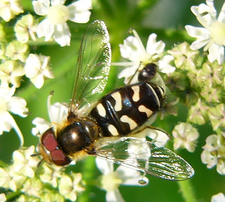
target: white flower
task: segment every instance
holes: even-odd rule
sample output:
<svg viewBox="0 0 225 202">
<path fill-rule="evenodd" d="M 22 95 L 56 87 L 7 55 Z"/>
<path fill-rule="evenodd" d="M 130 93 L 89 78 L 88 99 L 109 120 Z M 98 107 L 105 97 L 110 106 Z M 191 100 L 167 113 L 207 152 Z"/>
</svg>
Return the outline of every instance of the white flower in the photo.
<svg viewBox="0 0 225 202">
<path fill-rule="evenodd" d="M 25 194 L 29 196 L 34 196 L 40 198 L 43 192 L 43 184 L 41 180 L 37 178 L 28 178 L 23 184 L 23 186 L 21 190 L 23 193 L 27 193 Z M 24 200 L 27 201 L 29 200 Z"/>
<path fill-rule="evenodd" d="M 99 169 L 103 174 L 100 179 L 101 187 L 102 188 L 107 191 L 106 196 L 106 201 L 115 202 L 124 202 L 124 200 L 118 189 L 119 185 L 131 185 L 144 186 L 139 183 L 139 179 L 143 179 L 146 183 L 147 185 L 148 181 L 149 180 L 145 177 L 141 176 L 140 172 L 137 171 L 123 166 L 119 166 L 116 170 L 117 171 L 113 171 L 113 163 L 99 158 L 96 158 L 96 164 Z"/>
<path fill-rule="evenodd" d="M 50 58 L 50 57 L 39 55 L 33 54 L 29 54 L 28 59 L 27 57 L 26 63 L 24 67 L 26 76 L 28 77 L 35 86 L 36 88 L 40 88 L 43 86 L 44 82 L 44 77 L 50 78 L 54 78 L 53 74 L 48 65 Z"/>
<path fill-rule="evenodd" d="M 5 60 L 0 66 L 0 73 L 1 85 L 4 86 L 9 86 L 9 84 L 12 84 L 15 88 L 19 87 L 22 79 L 21 78 L 25 73 L 24 69 L 21 63 L 17 61 L 13 60 Z"/>
<path fill-rule="evenodd" d="M 59 193 L 65 197 L 66 198 L 72 201 L 76 201 L 77 197 L 77 195 L 85 190 L 83 186 L 81 184 L 82 178 L 82 174 L 80 173 L 71 173 L 69 176 L 67 175 L 62 176 L 59 181 L 59 185 L 58 190 L 59 188 Z"/>
<path fill-rule="evenodd" d="M 5 131 L 9 132 L 12 127 L 14 128 L 18 135 L 22 146 L 23 144 L 23 136 L 20 130 L 15 121 L 8 111 L 9 111 L 15 114 L 19 115 L 23 117 L 27 116 L 28 109 L 26 107 L 26 101 L 22 98 L 14 96 L 13 95 L 15 91 L 15 89 L 13 86 L 12 88 L 4 87 L 0 86 L 0 107 L 1 105 L 0 112 L 0 134 L 2 134 L 4 130 Z"/>
<path fill-rule="evenodd" d="M 30 147 L 25 149 L 25 148 L 14 151 L 13 156 L 13 164 L 11 165 L 6 167 L 0 168 L 0 174 L 1 178 L 0 182 L 0 186 L 5 188 L 9 188 L 14 191 L 15 191 L 23 186 L 24 186 L 24 182 L 27 181 L 27 177 L 31 179 L 34 178 L 35 173 L 37 169 L 37 164 L 39 163 L 40 159 L 37 157 L 31 157 L 31 154 L 35 153 L 34 152 L 35 148 L 34 146 L 30 146 Z"/>
<path fill-rule="evenodd" d="M 196 128 L 194 128 L 191 124 L 187 123 L 184 123 L 182 122 L 175 126 L 175 127 L 173 131 L 172 132 L 174 139 L 174 149 L 177 150 L 177 149 L 182 147 L 186 148 L 189 152 L 194 152 L 196 145 L 196 140 L 198 139 L 199 135 L 199 134 Z"/>
<path fill-rule="evenodd" d="M 35 41 L 36 39 L 36 34 L 35 36 L 36 30 L 36 26 L 37 28 L 36 22 L 34 18 L 31 14 L 28 14 L 24 16 L 19 20 L 17 22 L 14 28 L 15 34 L 19 42 L 24 43 L 28 42 L 28 41 L 31 36 L 31 39 Z"/>
<path fill-rule="evenodd" d="M 7 201 L 6 197 L 4 193 L 3 193 L 1 194 L 0 195 L 0 201 L 2 202 Z"/>
<path fill-rule="evenodd" d="M 44 171 L 45 172 L 41 173 L 39 177 L 40 177 L 41 181 L 45 183 L 49 183 L 54 187 L 56 188 L 58 185 L 58 181 L 62 176 L 63 172 L 61 172 L 61 170 L 62 168 L 53 164 L 48 164 L 44 163 L 43 162 L 42 167 Z"/>
<path fill-rule="evenodd" d="M 41 134 L 47 130 L 49 128 L 53 126 L 57 126 L 62 123 L 62 121 L 66 120 L 68 113 L 68 109 L 66 106 L 59 103 L 58 102 L 53 104 L 53 105 L 50 104 L 50 100 L 52 95 L 49 95 L 47 103 L 48 111 L 48 113 L 51 123 L 48 122 L 43 119 L 38 117 L 34 119 L 32 123 L 35 125 L 36 125 L 36 127 L 32 129 L 32 134 L 35 135 Z"/>
<path fill-rule="evenodd" d="M 24 12 L 20 4 L 21 0 L 1 0 L 0 3 L 0 15 L 3 19 L 4 20 L 7 22 L 13 18 L 14 16 Z"/>
<path fill-rule="evenodd" d="M 225 202 L 225 198 L 224 194 L 220 193 L 217 194 L 212 196 L 211 201 L 212 202 Z"/>
<path fill-rule="evenodd" d="M 217 172 L 222 175 L 225 175 L 225 153 L 225 147 L 224 143 L 225 139 L 225 135 L 220 135 L 222 136 L 216 135 L 211 135 L 207 137 L 206 141 L 206 145 L 203 146 L 203 150 L 204 149 L 201 155 L 201 159 L 204 164 L 207 164 L 207 168 L 209 168 L 209 169 L 217 165 Z"/>
<path fill-rule="evenodd" d="M 24 175 L 25 176 L 32 178 L 35 176 L 35 173 L 37 166 L 40 161 L 40 159 L 36 157 L 31 157 L 31 155 L 35 153 L 35 148 L 34 146 L 30 146 L 29 148 L 22 150 L 24 149 L 17 150 L 13 152 L 13 162 L 14 162 L 12 166 L 11 167 L 14 171 L 15 173 L 19 173 Z"/>
<path fill-rule="evenodd" d="M 0 166 L 0 174 L 1 178 L 0 182 L 0 186 L 14 191 L 18 191 L 16 190 L 21 187 L 26 180 L 27 178 L 26 176 L 20 173 L 13 172 L 15 171 L 9 166 L 10 167 L 2 168 Z"/>
<path fill-rule="evenodd" d="M 174 71 L 175 69 L 176 68 L 168 64 L 173 60 L 173 56 L 171 56 L 167 55 L 163 57 L 163 53 L 165 46 L 165 45 L 162 41 L 158 41 L 157 43 L 156 39 L 157 35 L 153 33 L 149 36 L 146 49 L 144 47 L 138 35 L 135 30 L 133 30 L 134 38 L 133 36 L 129 36 L 125 41 L 124 39 L 124 44 L 120 44 L 120 48 L 121 56 L 126 59 L 130 60 L 132 62 L 125 62 L 113 63 L 113 65 L 126 66 L 130 66 L 124 70 L 118 75 L 118 79 L 119 78 L 125 77 L 125 82 L 126 84 L 129 80 L 131 76 L 132 77 L 139 68 L 143 68 L 146 64 L 150 63 L 154 63 L 158 62 L 159 70 L 160 71 L 164 73 L 170 73 Z"/>
<path fill-rule="evenodd" d="M 26 59 L 28 54 L 27 55 L 29 47 L 27 44 L 21 43 L 19 41 L 15 40 L 11 42 L 7 45 L 5 55 L 9 58 L 13 60 L 20 60 L 21 62 L 25 62 Z"/>
<path fill-rule="evenodd" d="M 67 6 L 63 5 L 64 4 L 66 0 L 38 0 L 33 2 L 32 1 L 35 12 L 39 15 L 46 16 L 46 18 L 38 25 L 37 29 L 37 33 L 38 37 L 45 37 L 45 41 L 49 41 L 52 36 L 54 40 L 62 46 L 70 45 L 70 38 L 71 34 L 68 26 L 66 22 L 69 20 L 78 23 L 85 23 L 89 21 L 90 14 L 91 14 L 89 10 L 92 8 L 91 4 L 91 0 L 80 0 L 73 3 Z"/>
<path fill-rule="evenodd" d="M 204 51 L 209 51 L 208 58 L 210 62 L 215 62 L 213 61 L 217 60 L 219 64 L 222 64 L 224 60 L 224 56 L 225 34 L 225 2 L 223 5 L 217 19 L 217 12 L 214 7 L 214 1 L 212 0 L 206 0 L 206 4 L 203 4 L 203 3 L 198 6 L 192 6 L 191 9 L 194 14 L 197 18 L 199 22 L 203 25 L 204 28 L 187 25 L 185 27 L 189 35 L 193 37 L 197 38 L 197 40 L 191 44 L 190 48 L 194 50 L 197 50 L 203 47 L 204 47 Z"/>
</svg>

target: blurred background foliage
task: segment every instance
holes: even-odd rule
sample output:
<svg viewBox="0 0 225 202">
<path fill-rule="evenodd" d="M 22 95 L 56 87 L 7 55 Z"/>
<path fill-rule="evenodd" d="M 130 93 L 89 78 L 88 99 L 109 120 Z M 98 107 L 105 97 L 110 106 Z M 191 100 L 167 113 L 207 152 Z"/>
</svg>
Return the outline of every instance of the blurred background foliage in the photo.
<svg viewBox="0 0 225 202">
<path fill-rule="evenodd" d="M 78 52 L 82 37 L 88 25 L 92 22 L 97 19 L 103 20 L 106 24 L 109 32 L 112 49 L 112 61 L 117 62 L 121 60 L 120 55 L 119 46 L 128 35 L 129 28 L 134 28 L 138 33 L 145 46 L 149 35 L 152 33 L 157 33 L 157 40 L 163 40 L 166 44 L 166 50 L 171 49 L 173 45 L 185 41 L 189 42 L 194 41 L 187 34 L 184 28 L 186 24 L 199 26 L 195 16 L 191 13 L 190 8 L 193 5 L 198 5 L 206 2 L 202 0 L 102 0 L 93 0 L 93 8 L 91 11 L 91 18 L 88 24 L 77 24 L 68 22 L 72 36 L 70 47 L 61 47 L 55 43 L 50 43 L 30 44 L 31 52 L 39 54 L 48 55 L 51 57 L 50 63 L 56 79 L 46 80 L 44 85 L 40 90 L 35 88 L 25 77 L 22 86 L 17 91 L 17 95 L 24 98 L 27 101 L 29 110 L 31 114 L 25 118 L 14 116 L 14 117 L 24 136 L 25 142 L 25 146 L 37 145 L 39 140 L 31 134 L 32 124 L 32 120 L 36 117 L 41 117 L 48 120 L 47 107 L 47 97 L 52 89 L 55 92 L 51 102 L 69 102 L 73 81 L 73 74 Z M 210 170 L 201 162 L 200 155 L 207 136 L 213 133 L 212 129 L 210 125 L 197 126 L 200 136 L 197 148 L 194 153 L 190 153 L 183 149 L 177 152 L 192 165 L 196 173 L 193 178 L 186 182 L 179 183 L 172 181 L 168 181 L 149 176 L 149 184 L 143 187 L 120 186 L 119 190 L 126 201 L 142 201 L 165 202 L 184 201 L 180 190 L 180 186 L 190 186 L 196 196 L 198 202 L 211 201 L 211 196 L 220 192 L 225 193 L 225 177 L 218 174 L 215 168 Z M 84 174 L 84 178 L 88 179 L 87 186 L 87 191 L 77 201 L 105 201 L 105 192 L 93 185 L 93 183 L 99 173 L 95 165 L 93 156 L 73 166 L 69 166 L 66 171 L 81 172 Z M 5 133 L 0 136 L 0 160 L 6 163 L 11 163 L 11 156 L 13 151 L 18 149 L 20 143 L 14 130 L 9 133 Z M 185 122 L 187 117 L 187 110 L 183 105 L 179 105 L 178 116 L 167 115 L 164 120 L 157 119 L 154 125 L 163 129 L 170 133 L 176 124 L 183 121 Z M 110 78 L 106 90 L 107 92 L 119 86 L 123 85 L 123 80 L 120 80 L 116 77 L 122 68 L 111 66 Z M 31 1 L 22 0 L 23 9 L 35 16 Z M 214 0 L 215 6 L 219 10 L 224 0 Z M 68 0 L 65 4 L 70 4 L 73 0 Z M 172 148 L 172 143 L 169 143 L 168 147 Z"/>
</svg>

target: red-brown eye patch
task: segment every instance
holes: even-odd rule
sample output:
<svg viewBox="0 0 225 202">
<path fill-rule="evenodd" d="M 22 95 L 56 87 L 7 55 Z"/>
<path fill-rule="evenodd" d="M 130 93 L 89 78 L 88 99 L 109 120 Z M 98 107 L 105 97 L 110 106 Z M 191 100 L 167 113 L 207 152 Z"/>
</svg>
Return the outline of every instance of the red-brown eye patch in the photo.
<svg viewBox="0 0 225 202">
<path fill-rule="evenodd" d="M 49 152 L 50 150 L 50 152 L 56 149 L 57 149 L 58 145 L 58 144 L 55 137 L 54 132 L 52 128 L 49 129 L 42 135 L 41 140 L 42 143 Z"/>
<path fill-rule="evenodd" d="M 61 166 L 69 164 L 71 161 L 63 152 L 62 150 L 55 150 L 51 152 L 52 161 L 57 165 Z"/>
</svg>

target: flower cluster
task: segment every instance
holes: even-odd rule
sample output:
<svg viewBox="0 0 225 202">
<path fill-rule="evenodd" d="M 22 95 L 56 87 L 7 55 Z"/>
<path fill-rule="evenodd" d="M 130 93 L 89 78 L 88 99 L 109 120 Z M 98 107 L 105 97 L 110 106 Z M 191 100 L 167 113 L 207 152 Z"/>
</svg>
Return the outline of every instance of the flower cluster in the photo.
<svg viewBox="0 0 225 202">
<path fill-rule="evenodd" d="M 201 156 L 202 162 L 206 164 L 209 169 L 216 165 L 218 173 L 223 174 L 223 161 L 224 157 L 222 140 L 225 126 L 225 115 L 224 100 L 223 96 L 224 92 L 224 43 L 220 35 L 224 29 L 225 22 L 223 21 L 225 15 L 224 8 L 225 4 L 223 5 L 217 21 L 216 16 L 216 11 L 213 4 L 213 1 L 207 0 L 205 4 L 201 4 L 198 6 L 193 6 L 191 9 L 199 21 L 205 28 L 198 28 L 191 26 L 186 26 L 189 35 L 197 37 L 197 41 L 193 42 L 190 47 L 186 42 L 178 45 L 168 52 L 174 57 L 174 62 L 177 68 L 176 72 L 164 78 L 166 85 L 170 88 L 170 92 L 175 96 L 179 98 L 180 101 L 188 107 L 188 116 L 187 121 L 194 124 L 203 125 L 209 121 L 211 123 L 213 130 L 218 134 L 210 136 L 206 139 L 207 144 L 203 148 L 204 150 Z M 181 134 L 179 141 L 177 138 L 176 126 L 173 133 L 175 137 L 174 146 L 176 148 L 183 146 L 188 143 L 189 137 L 191 138 L 188 145 L 184 146 L 191 152 L 193 151 L 196 139 L 198 136 L 195 131 L 192 136 L 187 135 L 191 132 Z M 200 52 L 196 50 L 206 45 L 203 51 L 210 52 L 207 54 L 208 60 L 202 59 Z"/>
<path fill-rule="evenodd" d="M 82 176 L 80 173 L 74 173 L 70 175 L 66 174 L 63 169 L 55 166 L 44 163 L 42 165 L 38 166 L 41 160 L 36 156 L 31 157 L 31 155 L 35 153 L 35 147 L 31 145 L 31 147 L 14 151 L 13 156 L 13 163 L 12 165 L 0 168 L 0 186 L 9 192 L 18 192 L 20 196 L 16 201 L 37 201 L 35 200 L 44 201 L 64 201 L 68 199 L 72 201 L 75 201 L 77 197 L 77 194 L 83 192 L 84 188 L 81 182 Z M 9 197 L 7 193 L 7 200 L 14 199 Z M 3 193 L 0 197 L 2 198 L 6 197 Z"/>
<path fill-rule="evenodd" d="M 203 125 L 209 121 L 216 134 L 208 136 L 206 140 L 206 145 L 203 147 L 204 151 L 202 152 L 201 159 L 204 164 L 207 164 L 207 168 L 211 168 L 217 164 L 217 172 L 224 175 L 224 160 L 225 156 L 223 147 L 225 123 L 225 113 L 224 98 L 223 98 L 225 82 L 224 77 L 224 45 L 225 40 L 223 32 L 225 31 L 225 23 L 224 19 L 225 13 L 225 2 L 217 19 L 216 16 L 217 13 L 214 7 L 214 2 L 211 0 L 206 0 L 206 4 L 191 7 L 192 12 L 194 13 L 199 21 L 205 28 L 198 28 L 188 25 L 185 27 L 187 30 L 189 35 L 197 38 L 198 39 L 189 46 L 187 43 L 183 43 L 174 47 L 174 48 L 168 52 L 174 57 L 174 62 L 177 68 L 176 72 L 164 78 L 166 85 L 170 86 L 170 90 L 173 95 L 178 97 L 180 101 L 188 107 L 188 116 L 187 121 L 194 124 Z M 175 136 L 174 147 L 177 148 L 184 145 L 191 153 L 194 149 L 195 142 L 198 137 L 197 132 L 192 133 L 193 135 L 189 136 L 188 134 L 192 132 L 190 128 L 187 133 L 183 133 L 178 141 L 176 125 L 173 134 Z M 203 59 L 198 49 L 205 46 L 204 50 L 208 59 Z M 187 142 L 189 138 L 191 138 L 188 145 Z M 180 123 L 178 127 L 182 127 Z"/>
<path fill-rule="evenodd" d="M 70 40 L 71 34 L 68 26 L 66 22 L 69 20 L 78 23 L 85 23 L 89 21 L 91 5 L 91 0 L 80 0 L 73 3 L 67 6 L 64 5 L 64 4 L 66 0 L 34 0 L 33 2 L 34 10 L 38 15 L 45 16 L 45 19 L 42 21 L 40 23 L 37 27 L 37 36 L 40 37 L 45 37 L 45 41 L 48 41 L 53 37 L 54 40 L 62 46 L 69 46 L 70 44 Z"/>
<path fill-rule="evenodd" d="M 34 45 L 38 44 L 37 37 L 39 38 L 45 36 L 46 41 L 53 39 L 62 46 L 70 45 L 70 35 L 69 26 L 65 23 L 69 20 L 78 23 L 87 23 L 90 17 L 91 0 L 87 0 L 77 1 L 67 6 L 64 5 L 65 1 L 59 0 L 32 0 L 34 12 L 38 15 L 45 16 L 44 20 L 38 23 L 39 20 L 30 14 L 23 15 L 22 17 L 18 18 L 10 34 L 13 37 L 8 37 L 3 22 L 0 26 L 0 44 L 1 48 L 0 55 L 0 89 L 1 93 L 0 98 L 2 105 L 0 112 L 1 128 L 0 133 L 1 135 L 4 131 L 8 132 L 13 127 L 17 133 L 20 139 L 22 145 L 24 140 L 21 131 L 12 117 L 9 112 L 25 117 L 28 112 L 25 99 L 14 96 L 26 76 L 34 86 L 39 89 L 44 85 L 44 80 L 47 78 L 52 79 L 54 76 L 50 66 L 50 57 L 41 54 L 31 53 L 29 45 L 32 41 Z M 24 12 L 20 0 L 15 0 L 11 1 L 7 0 L 0 1 L 0 16 L 4 21 L 9 22 L 19 14 Z"/>
<path fill-rule="evenodd" d="M 196 128 L 195 128 L 189 123 L 184 123 L 182 122 L 175 126 L 175 127 L 172 133 L 174 138 L 174 149 L 177 150 L 177 149 L 182 147 L 186 148 L 189 152 L 194 152 L 196 145 L 196 139 L 198 139 L 199 135 L 199 134 Z"/>
</svg>

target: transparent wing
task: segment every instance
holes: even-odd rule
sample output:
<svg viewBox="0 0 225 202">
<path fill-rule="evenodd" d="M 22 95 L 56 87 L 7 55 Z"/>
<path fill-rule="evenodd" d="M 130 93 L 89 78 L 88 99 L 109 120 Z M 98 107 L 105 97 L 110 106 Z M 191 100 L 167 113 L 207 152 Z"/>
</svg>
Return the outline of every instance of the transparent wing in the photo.
<svg viewBox="0 0 225 202">
<path fill-rule="evenodd" d="M 101 98 L 101 94 L 104 90 L 105 86 L 107 83 L 111 60 L 111 49 L 109 41 L 109 35 L 105 23 L 102 21 L 95 20 L 89 27 L 83 37 L 79 51 L 78 60 L 75 72 L 74 84 L 70 107 L 72 111 L 79 109 L 86 104 L 93 102 Z"/>
<path fill-rule="evenodd" d="M 96 151 L 98 157 L 111 161 L 117 164 L 132 168 L 146 173 L 154 176 L 162 178 L 168 180 L 184 180 L 189 178 L 194 175 L 194 171 L 192 167 L 182 158 L 178 155 L 172 151 L 166 148 L 162 147 L 157 147 L 150 142 L 140 138 L 134 138 L 129 137 L 127 138 L 122 138 L 114 142 L 109 141 L 102 143 Z"/>
</svg>

